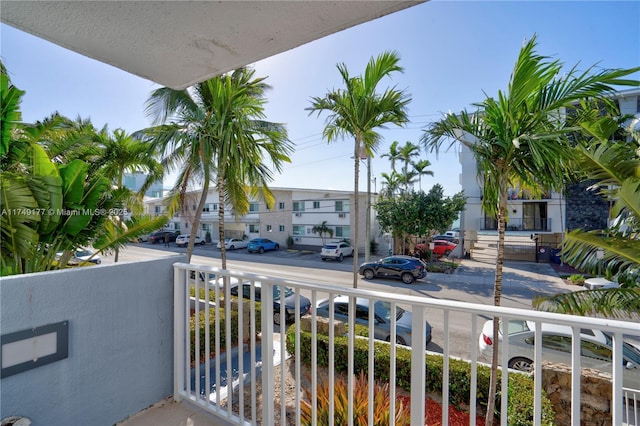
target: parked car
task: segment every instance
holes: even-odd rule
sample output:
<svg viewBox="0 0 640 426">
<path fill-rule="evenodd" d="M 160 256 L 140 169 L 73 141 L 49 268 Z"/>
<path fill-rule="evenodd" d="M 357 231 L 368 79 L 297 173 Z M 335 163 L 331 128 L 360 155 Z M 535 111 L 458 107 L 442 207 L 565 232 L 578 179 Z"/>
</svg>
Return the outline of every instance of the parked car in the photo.
<svg viewBox="0 0 640 426">
<path fill-rule="evenodd" d="M 149 240 L 149 235 L 147 234 L 140 236 L 137 239 L 137 240 L 139 243 L 146 242 Z"/>
<path fill-rule="evenodd" d="M 432 251 L 434 256 L 438 257 L 447 256 L 458 246 L 451 242 L 443 240 L 433 240 L 434 247 Z"/>
<path fill-rule="evenodd" d="M 293 322 L 295 315 L 295 310 L 296 296 L 294 291 L 290 288 L 284 286 L 284 294 L 281 294 L 282 286 L 273 286 L 274 310 L 274 324 L 281 325 L 281 314 L 280 309 L 281 297 L 284 296 L 285 310 L 285 322 Z M 300 294 L 299 308 L 300 316 L 304 315 L 310 311 L 311 303 L 309 299 Z M 251 288 L 252 284 L 249 280 L 242 283 L 242 294 L 244 299 L 249 299 L 251 294 Z M 253 285 L 255 288 L 254 293 L 256 303 L 261 301 L 261 282 L 254 282 Z M 237 283 L 230 289 L 231 295 L 238 296 L 239 290 Z"/>
<path fill-rule="evenodd" d="M 420 259 L 408 256 L 397 255 L 386 257 L 375 262 L 367 262 L 360 265 L 359 272 L 365 279 L 369 280 L 375 277 L 388 277 L 401 279 L 406 284 L 412 284 L 416 279 L 420 279 L 426 277 L 426 265 Z"/>
<path fill-rule="evenodd" d="M 217 279 L 215 273 L 198 272 L 198 277 L 200 282 L 204 282 L 206 280 L 209 284 L 210 287 L 219 287 L 222 291 L 224 288 L 224 277 L 218 277 Z M 239 281 L 237 277 L 229 277 L 228 282 L 230 283 L 230 287 L 237 286 Z M 195 279 L 195 271 L 191 270 L 190 273 L 190 279 L 193 280 Z"/>
<path fill-rule="evenodd" d="M 250 253 L 256 252 L 263 253 L 270 250 L 279 250 L 279 244 L 269 239 L 263 238 L 258 238 L 251 240 L 248 244 L 247 248 Z"/>
<path fill-rule="evenodd" d="M 190 235 L 182 234 L 183 235 L 178 235 L 175 240 L 176 244 L 176 246 L 181 247 L 186 247 L 188 244 Z M 206 243 L 204 238 L 202 238 L 196 235 L 195 238 L 194 244 L 199 245 L 203 245 Z"/>
<path fill-rule="evenodd" d="M 533 366 L 535 322 L 531 321 L 509 321 L 508 348 L 509 359 L 507 364 L 509 368 L 529 372 Z M 611 373 L 612 353 L 612 339 L 610 335 L 600 330 L 580 329 L 581 345 L 581 368 L 591 368 Z M 542 355 L 544 360 L 556 363 L 571 365 L 572 329 L 568 326 L 542 323 L 541 327 L 542 343 Z M 634 389 L 640 390 L 640 350 L 627 342 L 623 342 L 623 364 L 625 368 L 623 376 L 623 386 Z M 493 348 L 493 321 L 489 320 L 484 325 L 479 338 L 479 348 L 481 356 L 491 359 Z M 503 322 L 499 323 L 499 340 L 503 342 Z"/>
<path fill-rule="evenodd" d="M 165 239 L 165 235 L 169 237 L 169 242 L 175 242 L 177 237 L 180 233 L 177 231 L 159 231 L 152 233 L 149 237 L 149 241 L 153 244 L 164 243 Z"/>
<path fill-rule="evenodd" d="M 381 301 L 373 301 L 374 317 L 374 337 L 379 340 L 390 341 L 391 337 L 391 321 L 392 315 L 390 302 Z M 316 315 L 329 318 L 329 307 L 333 302 L 334 310 L 334 318 L 346 323 L 348 320 L 349 296 L 337 296 L 332 300 L 328 299 L 318 302 L 316 309 Z M 404 345 L 411 345 L 412 327 L 412 313 L 396 306 L 396 343 Z M 356 317 L 355 322 L 366 326 L 369 326 L 369 310 L 371 306 L 371 300 L 364 298 L 356 298 Z M 431 340 L 431 325 L 426 321 L 426 344 L 428 345 Z"/>
<path fill-rule="evenodd" d="M 249 242 L 248 240 L 233 238 L 228 238 L 224 239 L 224 245 L 226 250 L 230 250 L 232 251 L 236 249 L 246 248 L 248 246 Z M 217 242 L 217 248 L 221 249 L 221 242 Z"/>
<path fill-rule="evenodd" d="M 321 257 L 322 261 L 326 261 L 328 259 L 334 259 L 342 263 L 343 257 L 353 256 L 354 252 L 354 248 L 350 244 L 346 242 L 332 242 L 334 243 L 329 243 L 323 246 L 321 252 Z"/>
<path fill-rule="evenodd" d="M 93 250 L 86 248 L 80 247 L 75 250 L 69 259 L 68 265 L 77 265 L 84 262 L 87 262 L 95 264 L 101 264 L 102 258 L 100 254 Z M 65 252 L 57 252 L 55 258 L 56 260 L 60 260 Z"/>
<path fill-rule="evenodd" d="M 459 240 L 457 237 L 451 235 L 447 235 L 443 234 L 444 235 L 437 235 L 433 237 L 432 238 L 433 241 L 438 240 L 443 240 L 451 242 L 455 244 L 458 244 Z"/>
</svg>

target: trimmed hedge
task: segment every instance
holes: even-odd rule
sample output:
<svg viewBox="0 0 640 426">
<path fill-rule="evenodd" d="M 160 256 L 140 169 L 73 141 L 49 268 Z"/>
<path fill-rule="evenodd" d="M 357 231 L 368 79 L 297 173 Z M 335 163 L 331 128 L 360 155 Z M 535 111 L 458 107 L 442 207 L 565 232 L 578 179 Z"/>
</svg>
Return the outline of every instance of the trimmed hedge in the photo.
<svg viewBox="0 0 640 426">
<path fill-rule="evenodd" d="M 522 426 L 533 424 L 533 379 L 526 375 L 515 373 L 509 375 L 509 386 L 508 425 Z M 449 402 L 456 406 L 469 405 L 471 364 L 465 361 L 449 358 Z M 442 394 L 443 356 L 427 353 L 426 358 L 426 371 L 425 392 Z M 410 392 L 411 378 L 411 350 L 403 347 L 396 347 L 396 385 Z M 378 341 L 374 341 L 374 375 L 378 381 L 389 382 L 390 344 Z M 336 372 L 345 374 L 348 370 L 348 336 L 335 336 L 334 341 L 334 364 Z M 490 368 L 483 365 L 477 365 L 477 404 L 482 407 L 486 407 L 490 377 Z M 368 339 L 355 339 L 354 358 L 354 372 L 368 371 Z M 328 367 L 329 335 L 317 334 L 317 365 Z M 300 331 L 301 344 L 300 346 L 301 362 L 311 366 L 311 333 Z M 555 413 L 545 392 L 543 390 L 542 401 L 542 425 L 555 425 Z M 295 329 L 291 326 L 287 332 L 287 351 L 295 354 Z M 356 334 L 360 333 L 364 327 L 356 327 Z M 495 406 L 500 407 L 498 388 L 498 400 Z M 500 381 L 501 371 L 498 375 Z"/>
</svg>

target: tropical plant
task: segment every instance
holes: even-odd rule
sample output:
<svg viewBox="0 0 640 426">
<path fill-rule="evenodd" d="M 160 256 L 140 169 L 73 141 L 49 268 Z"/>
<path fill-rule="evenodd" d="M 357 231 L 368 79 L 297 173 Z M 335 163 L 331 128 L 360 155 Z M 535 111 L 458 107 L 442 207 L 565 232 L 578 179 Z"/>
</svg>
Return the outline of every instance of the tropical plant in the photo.
<svg viewBox="0 0 640 426">
<path fill-rule="evenodd" d="M 401 178 L 400 174 L 394 171 L 389 174 L 383 172 L 381 173 L 382 181 L 382 185 L 383 189 L 381 191 L 381 195 L 387 197 L 393 197 L 397 193 L 400 186 Z"/>
<path fill-rule="evenodd" d="M 588 290 L 534 299 L 534 305 L 539 309 L 581 315 L 604 315 L 609 317 L 622 318 L 640 314 L 640 142 L 638 133 L 631 131 L 629 141 L 613 141 L 619 126 L 612 117 L 604 117 L 592 124 L 586 123 L 583 128 L 592 138 L 588 144 L 581 144 L 576 147 L 577 155 L 584 178 L 595 181 L 590 189 L 612 203 L 610 225 L 607 229 L 588 231 L 577 229 L 567 233 L 562 255 L 565 261 L 581 270 L 595 274 L 605 273 L 608 277 L 614 277 L 621 284 L 621 288 Z"/>
<path fill-rule="evenodd" d="M 381 158 L 387 157 L 391 163 L 391 166 L 392 172 L 396 172 L 395 165 L 397 160 L 398 162 L 401 158 L 401 154 L 399 148 L 398 150 L 399 142 L 397 141 L 393 141 L 390 146 L 389 149 L 388 153 L 385 153 L 381 154 Z"/>
<path fill-rule="evenodd" d="M 637 85 L 636 81 L 624 78 L 640 69 L 596 71 L 592 66 L 585 72 L 579 72 L 575 66 L 566 72 L 558 60 L 552 60 L 535 52 L 536 36 L 523 44 L 517 60 L 506 92 L 499 91 L 497 98 L 488 97 L 482 102 L 474 104 L 480 110 L 476 113 L 461 112 L 457 115 L 448 115 L 425 130 L 421 140 L 426 148 L 436 152 L 446 143 L 449 147 L 458 141 L 468 148 L 474 155 L 478 166 L 478 177 L 482 186 L 482 207 L 487 214 L 497 217 L 498 229 L 498 248 L 494 289 L 494 305 L 500 305 L 503 275 L 505 223 L 508 219 L 507 201 L 509 188 L 517 186 L 528 189 L 535 195 L 544 191 L 563 188 L 565 177 L 572 172 L 573 151 L 568 133 L 577 130 L 575 123 L 581 121 L 586 114 L 575 106 L 583 99 L 598 99 L 603 107 L 616 108 L 608 95 L 614 94 L 614 85 Z M 493 424 L 498 358 L 499 349 L 495 347 L 493 352 L 491 381 L 487 414 L 487 424 Z M 576 109 L 576 115 L 563 117 L 561 112 L 567 108 Z M 498 319 L 494 318 L 494 344 L 498 342 Z"/>
<path fill-rule="evenodd" d="M 420 147 L 408 141 L 400 148 L 399 156 L 403 163 L 402 169 L 402 173 L 405 177 L 404 182 L 406 192 L 408 190 L 408 186 L 414 182 L 414 178 L 418 175 L 414 171 L 410 170 L 409 166 L 412 162 L 412 158 L 419 156 Z"/>
<path fill-rule="evenodd" d="M 319 225 L 314 226 L 311 230 L 311 232 L 315 234 L 319 234 L 322 240 L 322 244 L 325 245 L 327 237 L 329 238 L 333 237 L 333 229 L 332 229 L 327 226 L 327 221 L 324 221 Z"/>
<path fill-rule="evenodd" d="M 92 166 L 95 170 L 99 170 L 103 175 L 111 180 L 126 198 L 125 203 L 127 209 L 136 213 L 142 213 L 142 196 L 152 183 L 162 178 L 163 171 L 151 145 L 136 139 L 121 129 L 115 129 L 111 136 L 105 127 L 97 136 L 97 141 L 101 149 L 101 154 Z M 138 194 L 134 194 L 124 186 L 124 176 L 126 172 L 133 173 L 144 173 L 148 176 L 145 183 Z M 115 249 L 114 262 L 118 262 L 119 254 L 119 249 Z M 120 222 L 124 225 L 124 215 L 120 213 L 119 218 Z M 124 231 L 125 227 L 117 227 L 115 231 Z"/>
<path fill-rule="evenodd" d="M 2 89 L 2 115 L 0 119 L 3 151 L 0 156 L 2 167 L 0 174 L 0 221 L 2 237 L 0 241 L 1 275 L 9 275 L 43 271 L 66 266 L 67 255 L 58 260 L 55 255 L 61 251 L 71 252 L 80 246 L 91 244 L 100 251 L 114 249 L 162 224 L 163 220 L 141 225 L 137 224 L 119 236 L 114 233 L 115 222 L 113 212 L 122 209 L 122 192 L 112 188 L 108 179 L 97 173 L 89 174 L 89 164 L 78 159 L 62 164 L 54 163 L 35 137 L 45 133 L 31 131 L 35 126 L 22 124 L 19 107 L 20 99 L 23 93 L 12 85 L 3 66 L 0 78 Z"/>
<path fill-rule="evenodd" d="M 375 58 L 371 58 L 366 67 L 364 75 L 351 77 L 344 62 L 337 65 L 344 87 L 330 92 L 323 97 L 312 97 L 311 106 L 307 108 L 311 115 L 314 111 L 319 115 L 325 111 L 329 113 L 323 133 L 324 137 L 331 143 L 340 137 L 350 136 L 354 138 L 354 206 L 353 237 L 355 248 L 353 259 L 353 288 L 357 287 L 358 274 L 359 204 L 359 165 L 362 157 L 373 157 L 382 137 L 375 131 L 389 124 L 402 125 L 407 121 L 407 108 L 410 98 L 405 92 L 394 87 L 385 89 L 382 93 L 378 93 L 378 87 L 383 79 L 403 70 L 399 65 L 399 55 L 395 52 L 384 52 Z"/>
<path fill-rule="evenodd" d="M 169 214 L 175 212 L 179 206 L 183 206 L 186 194 L 192 185 L 203 185 L 191 230 L 191 236 L 187 249 L 187 258 L 191 258 L 196 234 L 210 185 L 213 178 L 219 195 L 218 211 L 219 225 L 219 239 L 224 241 L 224 208 L 228 203 L 237 215 L 247 214 L 251 197 L 261 196 L 271 208 L 275 199 L 266 184 L 274 178 L 268 164 L 272 165 L 276 171 L 281 171 L 283 164 L 290 161 L 289 156 L 292 148 L 283 125 L 264 121 L 265 92 L 270 88 L 264 82 L 265 78 L 254 78 L 255 71 L 247 68 L 241 68 L 228 74 L 215 77 L 197 84 L 189 89 L 181 90 L 162 88 L 153 92 L 147 102 L 147 112 L 153 117 L 156 124 L 173 121 L 140 131 L 152 140 L 158 152 L 166 155 L 162 163 L 167 171 L 179 170 L 177 181 L 170 192 Z M 222 245 L 221 252 L 222 267 L 226 269 L 226 250 Z"/>
<path fill-rule="evenodd" d="M 350 407 L 352 411 L 353 421 L 354 426 L 360 426 L 371 425 L 382 426 L 391 424 L 391 404 L 389 388 L 389 383 L 375 382 L 373 386 L 373 418 L 368 420 L 369 406 L 369 385 L 367 377 L 362 370 L 353 383 L 353 405 L 350 406 L 350 392 L 347 378 L 341 375 L 335 378 L 332 387 L 326 381 L 321 379 L 315 395 L 317 413 L 314 419 L 313 395 L 309 388 L 304 389 L 306 400 L 301 400 L 301 424 L 306 426 L 313 425 L 327 425 L 331 424 L 340 425 L 350 424 L 349 419 Z M 399 399 L 395 402 L 394 425 L 410 425 L 410 406 L 405 404 Z M 330 417 L 332 404 L 334 408 L 332 419 Z M 333 392 L 333 404 L 330 399 Z"/>
<path fill-rule="evenodd" d="M 417 174 L 419 182 L 419 190 L 422 191 L 421 184 L 421 178 L 423 175 L 434 176 L 433 171 L 426 169 L 431 165 L 430 161 L 426 159 L 423 159 L 416 162 L 411 162 L 413 169 Z"/>
</svg>

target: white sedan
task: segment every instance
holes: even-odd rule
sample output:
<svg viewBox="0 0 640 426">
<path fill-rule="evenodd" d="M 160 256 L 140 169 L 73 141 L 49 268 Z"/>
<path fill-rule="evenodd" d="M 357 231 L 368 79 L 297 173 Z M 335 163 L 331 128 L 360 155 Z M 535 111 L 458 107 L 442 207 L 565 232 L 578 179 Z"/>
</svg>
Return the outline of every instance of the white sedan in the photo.
<svg viewBox="0 0 640 426">
<path fill-rule="evenodd" d="M 232 250 L 230 251 L 237 249 L 246 248 L 248 245 L 249 241 L 247 240 L 243 240 L 235 238 L 227 238 L 225 239 L 224 240 L 224 245 L 226 250 Z M 218 242 L 217 247 L 217 248 L 221 249 L 221 242 Z"/>
<path fill-rule="evenodd" d="M 87 248 L 79 247 L 73 253 L 69 259 L 68 262 L 69 265 L 76 265 L 84 262 L 88 262 L 96 264 L 101 264 L 102 258 L 98 253 L 92 250 Z M 60 260 L 63 256 L 64 252 L 57 252 L 56 255 L 56 260 Z"/>
<path fill-rule="evenodd" d="M 179 235 L 176 239 L 176 246 L 181 247 L 186 247 L 188 244 L 190 235 Z M 202 238 L 196 235 L 194 244 L 198 244 L 203 245 L 205 244 L 205 240 Z"/>
</svg>

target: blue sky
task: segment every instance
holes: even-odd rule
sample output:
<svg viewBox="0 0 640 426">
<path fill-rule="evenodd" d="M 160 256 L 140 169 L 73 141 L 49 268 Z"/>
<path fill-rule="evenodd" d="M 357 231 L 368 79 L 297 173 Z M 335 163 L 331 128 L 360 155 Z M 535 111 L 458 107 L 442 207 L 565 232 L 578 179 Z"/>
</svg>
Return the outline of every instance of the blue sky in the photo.
<svg viewBox="0 0 640 426">
<path fill-rule="evenodd" d="M 516 1 L 431 1 L 321 39 L 254 64 L 257 76 L 268 76 L 267 83 L 274 87 L 268 93 L 267 120 L 286 123 L 290 139 L 297 146 L 291 162 L 271 184 L 276 187 L 353 190 L 353 139 L 328 144 L 321 138 L 326 114 L 308 116 L 311 96 L 322 96 L 330 90 L 341 87 L 336 64 L 344 62 L 352 75 L 361 74 L 370 58 L 386 50 L 398 51 L 405 71 L 384 82 L 405 90 L 413 97 L 409 109 L 410 122 L 403 128 L 391 128 L 380 131 L 384 139 L 372 164 L 372 176 L 377 178 L 375 186 L 379 191 L 381 172 L 390 172 L 390 162 L 381 156 L 393 141 L 418 143 L 424 127 L 448 111 L 456 112 L 506 89 L 512 68 L 523 41 L 537 33 L 539 53 L 562 61 L 568 68 L 577 64 L 582 71 L 592 65 L 604 68 L 628 68 L 640 65 L 640 1 L 572 1 L 568 2 Z M 157 84 L 72 52 L 7 26 L 0 25 L 1 55 L 15 85 L 26 92 L 22 103 L 23 121 L 30 122 L 43 119 L 55 111 L 72 118 L 90 118 L 97 127 L 120 128 L 132 132 L 151 125 L 144 113 L 144 103 Z M 422 188 L 428 190 L 437 182 L 444 186 L 446 196 L 460 191 L 458 154 L 454 150 L 437 155 L 422 151 L 421 158 L 429 159 L 434 176 L 422 177 Z M 362 167 L 361 190 L 366 190 L 366 173 Z"/>
</svg>

